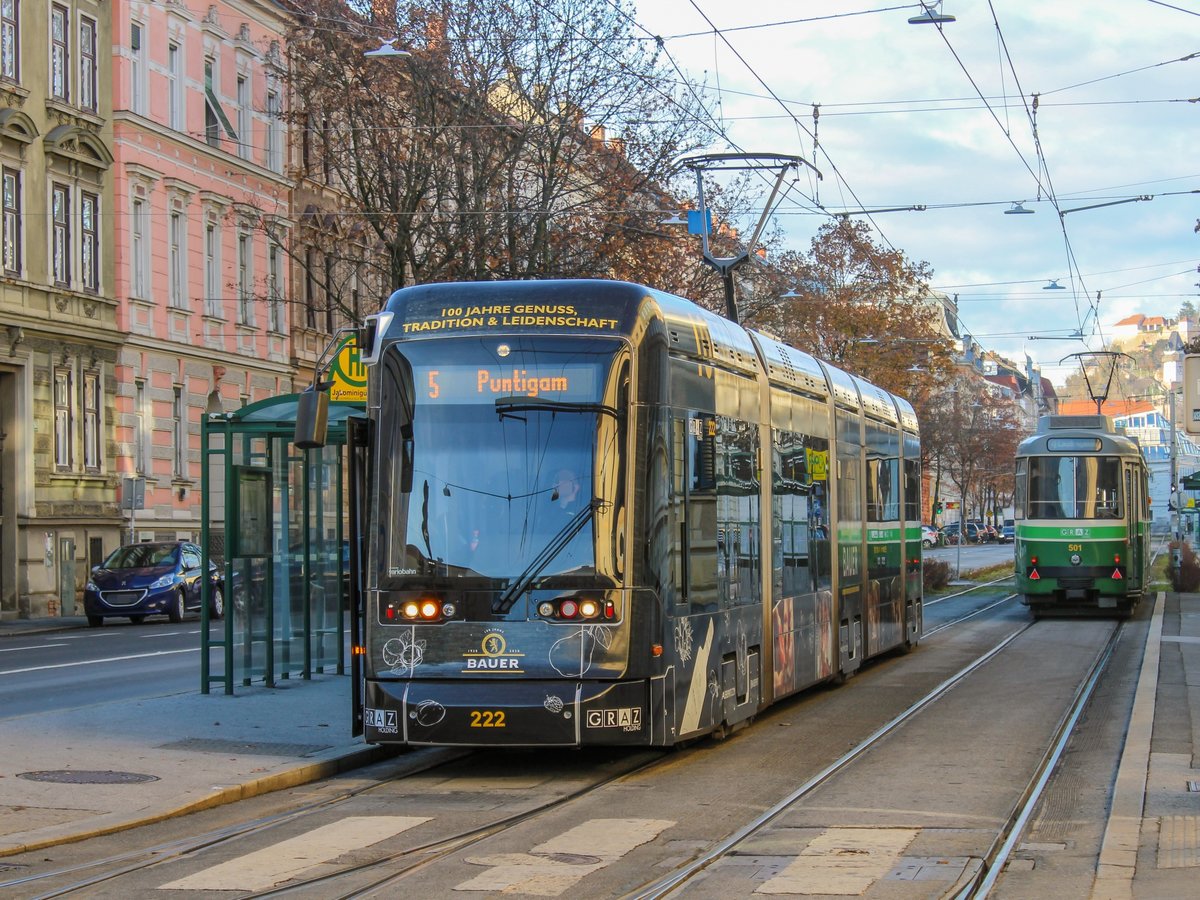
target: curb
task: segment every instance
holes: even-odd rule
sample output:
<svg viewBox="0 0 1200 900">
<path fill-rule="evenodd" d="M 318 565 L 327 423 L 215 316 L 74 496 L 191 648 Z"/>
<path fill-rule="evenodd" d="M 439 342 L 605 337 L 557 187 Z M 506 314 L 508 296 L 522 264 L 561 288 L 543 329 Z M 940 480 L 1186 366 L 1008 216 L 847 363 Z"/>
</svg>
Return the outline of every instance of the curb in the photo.
<svg viewBox="0 0 1200 900">
<path fill-rule="evenodd" d="M 102 824 L 103 816 L 91 826 L 80 830 L 25 841 L 18 844 L 5 844 L 0 839 L 0 858 L 109 835 L 285 789 L 327 778 L 395 756 L 398 752 L 395 748 L 376 745 L 367 745 L 351 750 L 331 750 L 328 758 L 275 773 L 242 784 L 219 786 L 209 796 L 130 819 Z"/>
</svg>

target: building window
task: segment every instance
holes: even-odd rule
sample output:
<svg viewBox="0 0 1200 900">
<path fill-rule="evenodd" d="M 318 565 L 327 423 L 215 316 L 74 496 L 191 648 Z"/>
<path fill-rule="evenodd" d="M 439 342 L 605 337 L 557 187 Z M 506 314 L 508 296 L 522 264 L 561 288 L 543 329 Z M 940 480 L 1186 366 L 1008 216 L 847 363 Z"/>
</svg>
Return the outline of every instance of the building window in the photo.
<svg viewBox="0 0 1200 900">
<path fill-rule="evenodd" d="M 138 114 L 145 114 L 146 87 L 145 83 L 146 73 L 145 50 L 144 44 L 145 30 L 144 25 L 132 21 L 130 35 L 130 104 L 132 111 Z"/>
<path fill-rule="evenodd" d="M 87 111 L 97 112 L 97 80 L 96 41 L 97 27 L 95 21 L 87 17 L 80 17 L 79 45 L 80 63 L 79 82 L 80 106 Z"/>
<path fill-rule="evenodd" d="M 149 469 L 150 443 L 150 437 L 148 429 L 149 417 L 147 406 L 146 382 L 138 379 L 135 383 L 135 408 L 134 412 L 135 422 L 135 465 L 136 473 L 140 475 L 146 475 Z"/>
<path fill-rule="evenodd" d="M 172 209 L 169 216 L 168 225 L 169 288 L 168 297 L 170 305 L 177 308 L 183 308 L 185 304 L 184 278 L 185 270 L 185 228 L 184 217 L 180 211 Z"/>
<path fill-rule="evenodd" d="M 0 77 L 19 83 L 19 52 L 20 40 L 19 17 L 19 0 L 0 0 Z"/>
<path fill-rule="evenodd" d="M 250 236 L 241 232 L 238 236 L 238 320 L 240 324 L 253 325 L 252 292 L 252 262 L 251 258 L 252 248 Z"/>
<path fill-rule="evenodd" d="M 216 80 L 216 62 L 214 58 L 208 56 L 205 60 L 205 88 L 206 110 L 205 126 L 206 142 L 215 147 L 219 146 L 221 130 L 224 130 L 228 138 L 236 143 L 239 139 L 237 134 L 220 104 L 215 88 Z"/>
<path fill-rule="evenodd" d="M 251 151 L 251 143 L 250 139 L 251 131 L 249 121 L 251 113 L 250 82 L 245 75 L 238 75 L 236 86 L 237 118 L 237 131 L 240 138 L 238 145 L 238 155 L 243 158 L 249 159 Z"/>
<path fill-rule="evenodd" d="M 266 98 L 267 132 L 266 137 L 266 164 L 270 170 L 277 173 L 282 172 L 282 142 L 281 127 L 282 113 L 279 93 L 274 90 L 268 90 Z"/>
<path fill-rule="evenodd" d="M 146 265 L 147 254 L 146 247 L 146 201 L 140 198 L 134 198 L 132 202 L 130 254 L 131 276 L 131 295 L 142 300 L 148 298 L 147 288 L 148 284 Z"/>
<path fill-rule="evenodd" d="M 268 251 L 268 296 L 270 321 L 269 326 L 271 331 L 282 334 L 285 330 L 284 302 L 279 288 L 282 283 L 281 262 L 281 248 L 272 242 Z"/>
<path fill-rule="evenodd" d="M 20 275 L 22 262 L 21 253 L 22 229 L 21 208 L 21 186 L 20 173 L 6 167 L 2 170 L 3 218 L 3 265 L 6 272 L 12 275 Z"/>
<path fill-rule="evenodd" d="M 81 192 L 80 197 L 81 220 L 81 268 L 82 286 L 86 290 L 98 293 L 100 273 L 98 237 L 98 196 L 87 192 Z"/>
<path fill-rule="evenodd" d="M 101 416 L 102 398 L 101 378 L 99 372 L 85 372 L 83 390 L 84 434 L 84 466 L 88 472 L 100 472 L 102 460 L 102 420 Z"/>
<path fill-rule="evenodd" d="M 59 368 L 54 370 L 54 412 L 55 418 L 54 449 L 55 467 L 59 470 L 69 470 L 72 463 L 73 417 L 72 400 L 72 383 L 71 370 L 64 368 Z"/>
<path fill-rule="evenodd" d="M 69 13 L 67 9 L 56 4 L 51 9 L 51 50 L 50 59 L 51 67 L 50 78 L 51 96 L 58 100 L 69 101 L 69 74 L 68 31 Z"/>
<path fill-rule="evenodd" d="M 311 329 L 316 329 L 316 316 L 315 295 L 316 291 L 314 271 L 315 258 L 313 248 L 305 248 L 305 292 L 306 326 Z"/>
<path fill-rule="evenodd" d="M 183 388 L 175 385 L 173 396 L 173 475 L 178 478 L 186 478 L 186 449 L 187 439 L 186 416 L 183 400 Z"/>
<path fill-rule="evenodd" d="M 335 330 L 334 321 L 334 294 L 332 289 L 334 282 L 334 262 L 327 254 L 324 259 L 324 279 L 325 287 L 324 291 L 325 307 L 325 331 L 331 335 Z"/>
<path fill-rule="evenodd" d="M 220 235 L 217 223 L 211 218 L 207 218 L 205 225 L 205 282 L 206 314 L 213 317 L 220 317 L 222 312 L 220 294 Z"/>
<path fill-rule="evenodd" d="M 182 62 L 182 51 L 179 45 L 173 42 L 168 45 L 167 77 L 168 81 L 168 124 L 170 128 L 177 130 L 183 130 L 185 121 Z"/>
<path fill-rule="evenodd" d="M 69 190 L 66 186 L 55 184 L 52 187 L 52 267 L 54 283 L 59 286 L 70 286 L 70 213 Z"/>
</svg>

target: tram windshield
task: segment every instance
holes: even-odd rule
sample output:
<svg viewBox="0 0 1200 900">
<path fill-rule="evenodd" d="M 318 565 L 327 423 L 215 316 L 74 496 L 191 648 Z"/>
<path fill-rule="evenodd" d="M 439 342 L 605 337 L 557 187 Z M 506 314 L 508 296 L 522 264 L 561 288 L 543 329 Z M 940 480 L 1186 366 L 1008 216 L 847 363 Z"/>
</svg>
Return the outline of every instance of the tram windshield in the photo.
<svg viewBox="0 0 1200 900">
<path fill-rule="evenodd" d="M 379 501 L 381 586 L 401 586 L 415 576 L 422 584 L 502 590 L 515 596 L 530 586 L 566 587 L 595 581 L 597 565 L 596 526 L 622 498 L 624 417 L 614 364 L 622 343 L 609 339 L 572 340 L 508 336 L 397 343 L 385 357 L 380 397 L 383 424 Z"/>
<path fill-rule="evenodd" d="M 1028 494 L 1027 517 L 1034 519 L 1102 519 L 1121 518 L 1123 514 L 1120 491 L 1120 457 L 1096 456 L 1037 456 L 1028 458 Z"/>
</svg>

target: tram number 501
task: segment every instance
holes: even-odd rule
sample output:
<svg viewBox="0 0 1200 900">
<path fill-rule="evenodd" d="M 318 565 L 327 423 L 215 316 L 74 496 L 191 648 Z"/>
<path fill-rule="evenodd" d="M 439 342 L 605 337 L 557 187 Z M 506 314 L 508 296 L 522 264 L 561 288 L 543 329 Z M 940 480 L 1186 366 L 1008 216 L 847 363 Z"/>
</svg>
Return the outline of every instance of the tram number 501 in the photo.
<svg viewBox="0 0 1200 900">
<path fill-rule="evenodd" d="M 505 715 L 504 711 L 483 710 L 470 710 L 470 727 L 475 728 L 505 728 Z"/>
</svg>

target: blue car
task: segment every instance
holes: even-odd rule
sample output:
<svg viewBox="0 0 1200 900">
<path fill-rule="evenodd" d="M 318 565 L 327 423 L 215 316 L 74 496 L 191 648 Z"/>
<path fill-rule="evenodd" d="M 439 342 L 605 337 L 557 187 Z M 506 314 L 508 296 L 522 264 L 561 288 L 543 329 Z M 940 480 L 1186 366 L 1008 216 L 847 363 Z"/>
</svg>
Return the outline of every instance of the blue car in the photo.
<svg viewBox="0 0 1200 900">
<path fill-rule="evenodd" d="M 90 627 L 101 627 L 105 617 L 120 616 L 139 624 L 148 615 L 166 614 L 172 622 L 180 622 L 187 612 L 201 610 L 201 550 L 197 545 L 184 541 L 130 544 L 118 548 L 100 565 L 93 569 L 84 591 L 84 607 Z M 210 581 L 210 618 L 220 619 L 225 611 L 222 571 L 210 559 L 208 569 Z"/>
</svg>

